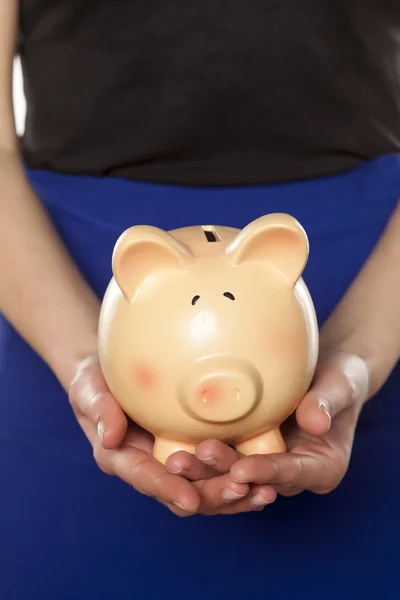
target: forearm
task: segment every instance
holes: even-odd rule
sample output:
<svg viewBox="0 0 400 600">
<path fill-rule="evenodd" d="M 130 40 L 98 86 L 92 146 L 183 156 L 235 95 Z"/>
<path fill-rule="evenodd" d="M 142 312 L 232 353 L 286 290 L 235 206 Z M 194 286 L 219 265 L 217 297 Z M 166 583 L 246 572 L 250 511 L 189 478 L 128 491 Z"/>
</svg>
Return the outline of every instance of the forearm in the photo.
<svg viewBox="0 0 400 600">
<path fill-rule="evenodd" d="M 345 295 L 343 299 L 321 330 L 321 347 L 334 348 L 357 354 L 366 360 L 370 373 L 370 382 L 369 397 L 373 396 L 385 382 L 400 356 L 400 202 L 397 207 L 382 237 L 356 279 Z"/>
<path fill-rule="evenodd" d="M 14 152 L 0 150 L 0 310 L 22 336 L 49 365 L 65 389 L 69 387 L 77 362 L 97 349 L 97 326 L 99 311 L 99 301 L 82 277 L 59 238 L 47 214 L 26 180 L 19 159 Z"/>
</svg>

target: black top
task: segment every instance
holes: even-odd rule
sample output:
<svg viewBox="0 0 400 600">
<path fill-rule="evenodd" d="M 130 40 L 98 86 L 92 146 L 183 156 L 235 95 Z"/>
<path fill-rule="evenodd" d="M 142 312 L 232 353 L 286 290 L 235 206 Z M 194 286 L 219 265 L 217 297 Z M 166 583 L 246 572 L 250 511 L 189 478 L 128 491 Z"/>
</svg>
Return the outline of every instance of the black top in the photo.
<svg viewBox="0 0 400 600">
<path fill-rule="evenodd" d="M 262 183 L 318 176 L 350 169 L 369 158 L 400 150 L 400 0 L 22 0 L 20 49 L 28 104 L 26 131 L 21 143 L 24 156 L 30 167 L 66 172 L 121 176 L 134 179 L 206 185 Z"/>
</svg>

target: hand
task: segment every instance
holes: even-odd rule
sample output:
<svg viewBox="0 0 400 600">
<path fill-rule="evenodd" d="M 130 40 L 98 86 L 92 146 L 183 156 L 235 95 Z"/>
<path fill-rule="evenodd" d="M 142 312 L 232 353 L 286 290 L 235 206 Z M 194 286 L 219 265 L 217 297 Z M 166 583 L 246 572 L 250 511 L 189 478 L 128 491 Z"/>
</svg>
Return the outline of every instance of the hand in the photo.
<svg viewBox="0 0 400 600">
<path fill-rule="evenodd" d="M 334 490 L 341 482 L 348 468 L 356 426 L 361 409 L 368 396 L 369 376 L 365 361 L 355 355 L 338 353 L 326 355 L 320 359 L 312 386 L 300 404 L 293 418 L 289 419 L 283 431 L 289 453 L 276 454 L 264 456 L 257 455 L 241 458 L 230 467 L 231 480 L 240 483 L 273 484 L 280 494 L 290 496 L 309 490 L 315 493 L 324 494 Z"/>
<path fill-rule="evenodd" d="M 82 429 L 92 446 L 95 460 L 102 471 L 108 474 L 117 476 L 143 494 L 153 497 L 166 506 L 177 516 L 189 516 L 197 513 L 206 514 L 230 514 L 254 509 L 248 497 L 249 485 L 245 483 L 234 483 L 229 476 L 229 462 L 222 465 L 225 475 L 211 478 L 209 470 L 201 464 L 188 469 L 186 478 L 183 472 L 179 474 L 169 473 L 166 468 L 153 458 L 152 453 L 154 439 L 150 434 L 128 420 L 125 414 L 108 389 L 97 357 L 91 357 L 81 363 L 69 391 L 70 404 Z M 272 501 L 277 494 L 270 485 L 259 486 L 263 494 Z M 237 456 L 233 449 L 229 455 L 232 460 L 237 460 Z"/>
<path fill-rule="evenodd" d="M 166 463 L 166 468 L 169 473 L 179 474 L 192 481 L 199 492 L 209 497 L 212 489 L 219 490 L 215 496 L 216 504 L 213 511 L 212 505 L 206 514 L 235 514 L 243 512 L 264 510 L 265 506 L 275 501 L 277 494 L 273 486 L 264 484 L 256 485 L 250 485 L 240 491 L 232 488 L 233 482 L 229 474 L 231 467 L 242 457 L 237 451 L 218 440 L 205 440 L 197 446 L 195 456 L 184 451 L 177 452 L 170 456 Z M 221 496 L 225 503 L 230 503 L 230 505 L 219 507 Z"/>
</svg>

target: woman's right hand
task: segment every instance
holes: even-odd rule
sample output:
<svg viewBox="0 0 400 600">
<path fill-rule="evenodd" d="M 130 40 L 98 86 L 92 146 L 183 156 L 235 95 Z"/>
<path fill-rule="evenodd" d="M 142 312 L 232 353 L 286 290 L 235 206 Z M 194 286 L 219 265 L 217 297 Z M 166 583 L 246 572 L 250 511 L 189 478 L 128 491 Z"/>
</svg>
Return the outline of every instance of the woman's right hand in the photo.
<svg viewBox="0 0 400 600">
<path fill-rule="evenodd" d="M 78 422 L 93 448 L 94 459 L 101 470 L 107 474 L 117 476 L 143 494 L 154 497 L 167 506 L 176 514 L 196 512 L 199 504 L 198 494 L 190 482 L 178 476 L 167 474 L 163 466 L 152 457 L 152 438 L 148 433 L 134 424 L 129 423 L 126 415 L 109 392 L 97 358 L 92 356 L 80 364 L 69 391 L 69 400 Z"/>
<path fill-rule="evenodd" d="M 221 465 L 222 474 L 214 473 L 201 468 L 181 475 L 169 473 L 163 465 L 153 458 L 152 453 L 154 440 L 153 436 L 130 421 L 109 391 L 99 363 L 98 357 L 94 356 L 85 360 L 79 365 L 69 391 L 70 404 L 82 429 L 92 446 L 95 461 L 102 471 L 107 474 L 117 476 L 133 487 L 142 494 L 153 497 L 166 506 L 177 516 L 187 516 L 199 513 L 208 515 L 215 514 L 230 514 L 255 510 L 250 498 L 257 492 L 261 492 L 269 503 L 275 499 L 276 494 L 272 486 L 266 485 L 249 493 L 250 485 L 233 482 L 228 473 L 230 465 Z M 232 462 L 239 457 L 231 456 Z"/>
</svg>

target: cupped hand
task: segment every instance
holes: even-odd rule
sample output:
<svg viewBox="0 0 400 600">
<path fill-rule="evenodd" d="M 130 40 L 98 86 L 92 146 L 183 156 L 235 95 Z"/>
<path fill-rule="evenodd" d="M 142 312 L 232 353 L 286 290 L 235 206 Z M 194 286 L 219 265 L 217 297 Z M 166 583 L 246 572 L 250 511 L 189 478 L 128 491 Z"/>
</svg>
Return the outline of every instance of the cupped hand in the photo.
<svg viewBox="0 0 400 600">
<path fill-rule="evenodd" d="M 338 486 L 346 474 L 350 460 L 356 426 L 362 407 L 368 396 L 369 378 L 367 365 L 360 357 L 350 354 L 337 353 L 323 356 L 319 361 L 312 386 L 299 405 L 293 418 L 288 420 L 283 430 L 288 452 L 264 456 L 258 455 L 241 458 L 230 467 L 230 475 L 233 481 L 240 483 L 272 484 L 281 495 L 292 496 L 306 490 L 321 494 L 329 493 Z"/>
<path fill-rule="evenodd" d="M 192 481 L 195 487 L 201 494 L 217 503 L 222 499 L 231 505 L 210 514 L 234 514 L 245 512 L 262 510 L 265 506 L 274 502 L 277 496 L 276 489 L 270 484 L 255 485 L 245 482 L 248 488 L 240 490 L 232 487 L 232 483 L 238 484 L 243 482 L 234 482 L 229 474 L 233 465 L 242 458 L 237 451 L 218 440 L 213 439 L 204 441 L 197 446 L 195 455 L 184 452 L 177 452 L 170 456 L 166 463 L 166 469 L 171 473 L 178 474 Z"/>
<path fill-rule="evenodd" d="M 198 513 L 207 515 L 222 514 L 230 514 L 259 509 L 252 502 L 252 494 L 247 483 L 234 482 L 229 475 L 229 467 L 239 457 L 235 454 L 229 454 L 231 462 L 223 463 L 223 474 L 217 477 L 209 476 L 218 472 L 218 465 L 214 471 L 199 461 L 190 465 L 187 472 L 171 473 L 152 456 L 154 437 L 130 421 L 111 394 L 106 383 L 97 357 L 91 357 L 80 363 L 69 391 L 69 402 L 82 429 L 92 446 L 94 458 L 100 469 L 107 474 L 117 476 L 143 494 L 155 498 L 178 516 L 188 516 Z M 264 504 L 275 499 L 276 493 L 272 486 L 267 484 L 259 486 L 259 491 L 266 500 Z"/>
</svg>

